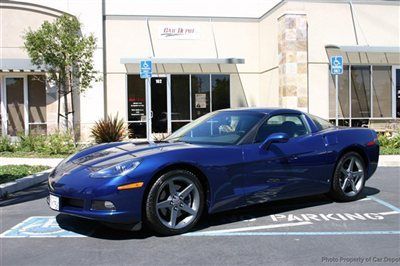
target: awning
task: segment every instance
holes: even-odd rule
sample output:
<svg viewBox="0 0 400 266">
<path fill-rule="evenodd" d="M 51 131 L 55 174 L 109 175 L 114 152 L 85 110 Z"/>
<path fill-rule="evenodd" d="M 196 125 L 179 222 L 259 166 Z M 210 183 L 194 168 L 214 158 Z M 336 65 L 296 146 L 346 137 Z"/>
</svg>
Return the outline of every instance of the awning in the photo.
<svg viewBox="0 0 400 266">
<path fill-rule="evenodd" d="M 121 58 L 120 63 L 125 65 L 126 69 L 128 73 L 139 73 L 139 67 L 140 61 L 145 60 L 151 60 L 153 65 L 153 72 L 156 73 L 217 73 L 236 72 L 236 64 L 244 64 L 245 60 L 241 58 L 164 58 L 156 57 L 154 58 Z"/>
<path fill-rule="evenodd" d="M 19 59 L 12 58 L 10 59 L 0 59 L 0 72 L 45 72 L 45 70 L 36 66 L 32 64 L 30 59 Z"/>
<path fill-rule="evenodd" d="M 386 46 L 360 46 L 362 45 L 350 46 L 327 45 L 325 46 L 328 57 L 339 55 L 343 56 L 344 64 L 356 64 L 379 65 L 396 65 L 400 64 L 400 47 Z"/>
</svg>

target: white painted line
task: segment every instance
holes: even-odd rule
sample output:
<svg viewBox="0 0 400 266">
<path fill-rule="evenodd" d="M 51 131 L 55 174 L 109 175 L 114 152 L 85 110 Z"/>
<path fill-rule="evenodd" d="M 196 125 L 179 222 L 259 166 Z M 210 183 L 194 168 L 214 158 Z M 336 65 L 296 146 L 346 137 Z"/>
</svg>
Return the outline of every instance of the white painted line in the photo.
<svg viewBox="0 0 400 266">
<path fill-rule="evenodd" d="M 357 201 L 368 201 L 372 199 L 370 198 L 363 198 L 361 199 Z"/>
<path fill-rule="evenodd" d="M 207 231 L 199 232 L 197 233 L 206 234 L 211 234 L 230 233 L 235 232 L 252 231 L 256 230 L 269 229 L 285 227 L 291 227 L 298 226 L 314 224 L 311 222 L 298 222 L 296 223 L 289 223 L 279 224 L 275 224 L 260 226 L 255 226 L 239 228 L 229 229 L 219 230 Z M 184 235 L 189 235 L 194 233 L 188 233 Z"/>
<path fill-rule="evenodd" d="M 389 212 L 382 212 L 378 214 L 382 215 L 385 216 L 385 215 L 400 214 L 400 212 L 395 211 L 391 211 Z"/>
</svg>

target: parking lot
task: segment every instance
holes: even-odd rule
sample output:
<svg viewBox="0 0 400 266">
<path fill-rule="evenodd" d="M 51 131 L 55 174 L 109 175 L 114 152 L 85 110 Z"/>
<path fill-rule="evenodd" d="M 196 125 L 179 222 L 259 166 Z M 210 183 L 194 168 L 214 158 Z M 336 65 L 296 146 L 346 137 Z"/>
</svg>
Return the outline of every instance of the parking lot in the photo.
<svg viewBox="0 0 400 266">
<path fill-rule="evenodd" d="M 205 217 L 196 229 L 184 235 L 169 237 L 158 237 L 147 231 L 129 232 L 114 230 L 97 223 L 58 214 L 48 209 L 45 199 L 47 192 L 44 184 L 18 194 L 0 203 L 1 209 L 1 260 L 0 265 L 79 265 L 83 264 L 98 265 L 140 264 L 155 265 L 178 265 L 185 264 L 208 265 L 249 264 L 294 264 L 298 265 L 323 264 L 369 264 L 400 263 L 400 168 L 386 167 L 378 169 L 374 176 L 368 181 L 362 198 L 356 202 L 344 203 L 335 203 L 323 195 L 258 205 Z"/>
</svg>

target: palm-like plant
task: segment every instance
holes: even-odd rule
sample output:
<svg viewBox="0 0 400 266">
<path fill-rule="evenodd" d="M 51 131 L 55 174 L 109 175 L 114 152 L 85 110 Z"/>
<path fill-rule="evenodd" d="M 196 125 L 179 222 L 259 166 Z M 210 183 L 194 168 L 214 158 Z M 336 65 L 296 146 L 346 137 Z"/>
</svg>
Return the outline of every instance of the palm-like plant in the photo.
<svg viewBox="0 0 400 266">
<path fill-rule="evenodd" d="M 118 115 L 113 118 L 109 115 L 109 116 L 96 122 L 94 126 L 91 130 L 92 137 L 94 137 L 96 143 L 100 143 L 115 142 L 122 141 L 126 136 L 127 131 L 125 126 L 123 120 L 118 118 Z"/>
</svg>

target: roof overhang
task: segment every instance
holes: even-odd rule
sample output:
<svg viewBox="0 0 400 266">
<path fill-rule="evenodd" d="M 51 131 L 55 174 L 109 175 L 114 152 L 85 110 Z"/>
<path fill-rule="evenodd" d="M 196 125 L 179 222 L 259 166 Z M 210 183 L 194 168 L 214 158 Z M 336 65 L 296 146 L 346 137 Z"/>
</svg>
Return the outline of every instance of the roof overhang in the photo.
<svg viewBox="0 0 400 266">
<path fill-rule="evenodd" d="M 246 59 L 240 58 L 168 58 L 154 57 L 152 58 L 121 58 L 120 63 L 125 65 L 126 69 L 128 73 L 139 73 L 139 65 L 141 61 L 146 60 L 151 60 L 154 68 L 153 72 L 166 73 L 215 73 L 234 72 L 237 64 L 244 64 Z"/>
<path fill-rule="evenodd" d="M 394 46 L 364 46 L 360 45 L 350 46 L 327 45 L 325 46 L 328 57 L 336 55 L 340 55 L 343 56 L 344 63 L 349 64 L 365 64 L 396 65 L 400 64 L 400 47 Z"/>
<path fill-rule="evenodd" d="M 3 59 L 4 58 L 0 59 L 0 72 L 45 72 L 44 68 L 39 68 L 36 66 L 32 64 L 30 59 L 13 58 L 9 58 Z"/>
</svg>

